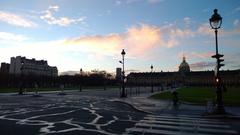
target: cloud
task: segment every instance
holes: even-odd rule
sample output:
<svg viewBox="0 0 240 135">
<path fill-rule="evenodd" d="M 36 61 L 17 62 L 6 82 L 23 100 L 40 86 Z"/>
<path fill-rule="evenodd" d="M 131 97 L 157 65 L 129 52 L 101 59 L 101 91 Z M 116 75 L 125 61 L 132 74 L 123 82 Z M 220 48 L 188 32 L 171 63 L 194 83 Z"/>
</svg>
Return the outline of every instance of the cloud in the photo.
<svg viewBox="0 0 240 135">
<path fill-rule="evenodd" d="M 214 67 L 216 64 L 216 62 L 195 62 L 197 63 L 193 63 L 189 65 L 191 70 L 203 70 L 211 68 L 215 68 Z"/>
<path fill-rule="evenodd" d="M 71 47 L 75 47 L 76 50 L 79 50 L 85 52 L 97 52 L 103 54 L 114 54 L 116 50 L 120 49 L 122 37 L 120 35 L 116 34 L 108 34 L 110 35 L 102 36 L 98 35 L 94 36 L 81 37 L 69 39 L 67 39 L 64 41 L 64 45 L 71 45 Z"/>
<path fill-rule="evenodd" d="M 142 0 L 126 0 L 126 3 L 129 4 L 137 2 L 140 2 Z"/>
<path fill-rule="evenodd" d="M 211 58 L 212 55 L 216 53 L 214 52 L 200 53 L 196 53 L 194 52 L 193 54 L 189 54 L 188 52 L 187 57 L 188 55 L 191 59 L 196 58 L 201 62 L 198 62 L 190 64 L 190 68 L 194 70 L 199 70 L 214 69 L 216 65 L 216 60 Z M 224 57 L 225 61 L 224 59 L 223 64 L 225 64 L 225 66 L 222 66 L 224 67 L 220 69 L 226 69 L 224 70 L 231 68 L 231 69 L 236 68 L 234 69 L 239 69 L 240 67 L 239 68 L 240 63 L 239 61 L 240 53 L 226 53 Z M 205 61 L 206 59 L 207 58 L 212 61 Z M 202 61 L 198 59 L 202 59 L 204 61 Z"/>
<path fill-rule="evenodd" d="M 59 75 L 74 75 L 79 74 L 79 71 L 63 71 L 65 72 L 60 72 Z"/>
<path fill-rule="evenodd" d="M 203 24 L 199 26 L 197 30 L 197 34 L 205 35 L 209 36 L 213 36 L 214 34 L 214 32 L 211 28 L 208 23 L 203 23 Z"/>
<path fill-rule="evenodd" d="M 237 19 L 235 19 L 233 23 L 234 26 L 238 26 L 239 24 L 239 20 Z"/>
<path fill-rule="evenodd" d="M 201 11 L 205 13 L 210 11 L 210 9 L 206 8 Z"/>
<path fill-rule="evenodd" d="M 153 4 L 165 1 L 166 0 L 116 0 L 115 3 L 115 5 L 131 4 L 136 3 L 142 2 L 146 2 L 150 4 Z"/>
<path fill-rule="evenodd" d="M 195 59 L 195 58 L 198 59 L 202 59 L 211 58 L 212 55 L 214 55 L 214 52 L 187 52 L 183 54 L 188 58 Z M 179 54 L 179 57 L 182 57 L 182 54 Z"/>
<path fill-rule="evenodd" d="M 224 57 L 225 61 L 223 62 L 226 66 L 231 67 L 236 69 L 240 69 L 240 65 L 239 67 L 240 63 L 239 59 L 240 55 L 240 52 L 235 52 L 237 53 L 225 53 Z"/>
<path fill-rule="evenodd" d="M 157 27 L 143 24 L 139 27 L 132 27 L 128 29 L 126 33 L 124 33 L 124 37 L 122 40 L 122 44 L 126 46 L 130 52 L 136 55 L 142 54 L 155 46 L 164 46 L 167 44 L 166 41 L 163 41 L 162 36 L 161 30 Z"/>
<path fill-rule="evenodd" d="M 10 42 L 15 41 L 19 41 L 17 42 L 21 41 L 20 42 L 29 39 L 25 36 L 16 34 L 4 32 L 0 32 L 0 41 L 12 41 Z"/>
<path fill-rule="evenodd" d="M 239 6 L 234 9 L 236 12 L 240 11 L 240 6 Z"/>
<path fill-rule="evenodd" d="M 154 3 L 163 2 L 165 0 L 148 0 L 148 2 L 154 4 Z"/>
<path fill-rule="evenodd" d="M 188 27 L 190 25 L 191 21 L 192 20 L 188 17 L 185 17 L 183 20 L 186 26 Z"/>
<path fill-rule="evenodd" d="M 129 27 L 125 32 L 121 33 L 114 33 L 106 35 L 96 35 L 92 36 L 80 37 L 66 39 L 64 40 L 64 44 L 69 46 L 76 47 L 76 49 L 87 52 L 95 52 L 100 53 L 106 55 L 119 55 L 119 51 L 124 48 L 127 52 L 129 57 L 142 57 L 146 58 L 152 56 L 151 51 L 158 47 L 170 48 L 175 46 L 179 44 L 181 41 L 181 39 L 189 37 L 192 33 L 190 30 L 183 30 L 178 28 L 174 26 L 164 26 L 160 27 L 144 24 L 140 24 L 140 25 Z"/>
<path fill-rule="evenodd" d="M 0 21 L 13 25 L 17 26 L 26 27 L 36 27 L 37 25 L 31 21 L 26 19 L 23 17 L 19 15 L 12 13 L 1 11 L 0 12 Z"/>
<path fill-rule="evenodd" d="M 122 1 L 120 0 L 116 0 L 115 3 L 115 5 L 121 5 L 122 3 Z"/>
<path fill-rule="evenodd" d="M 218 30 L 219 32 L 218 36 L 224 37 L 229 36 L 239 35 L 240 34 L 239 30 L 240 32 L 240 27 L 238 27 L 239 25 L 239 20 L 237 19 L 232 23 L 237 27 L 233 29 L 220 29 Z M 215 34 L 214 35 L 214 31 L 210 26 L 210 24 L 206 23 L 201 24 L 199 27 L 198 27 L 196 32 L 193 33 L 204 36 L 214 36 Z"/>
<path fill-rule="evenodd" d="M 132 69 L 127 69 L 129 70 L 125 70 L 125 71 L 127 74 L 133 72 L 140 72 L 140 70 Z"/>
<path fill-rule="evenodd" d="M 67 17 L 59 17 L 57 18 L 53 16 L 54 11 L 55 12 L 58 12 L 59 11 L 59 7 L 57 6 L 49 6 L 49 7 L 45 12 L 44 10 L 44 15 L 40 16 L 40 18 L 49 24 L 52 25 L 67 26 L 72 24 L 76 24 L 81 22 L 85 22 L 83 21 L 87 18 L 85 17 L 80 17 L 76 19 L 72 19 Z"/>
<path fill-rule="evenodd" d="M 122 49 L 125 49 L 126 53 L 126 58 L 130 59 L 143 60 L 152 60 L 154 58 L 160 59 L 158 58 L 173 57 L 170 55 L 176 55 L 168 51 L 172 48 L 177 46 L 192 37 L 197 36 L 198 31 L 199 29 L 192 30 L 187 28 L 182 29 L 175 24 L 169 24 L 161 26 L 158 26 L 146 24 L 140 24 L 127 28 L 124 32 L 118 33 L 114 33 L 103 35 L 98 35 L 84 36 L 62 39 L 54 41 L 38 42 L 28 41 L 30 40 L 25 41 L 28 38 L 22 35 L 10 33 L 0 33 L 0 40 L 14 40 L 16 44 L 9 46 L 0 49 L 0 54 L 4 57 L 0 59 L 9 59 L 9 57 L 19 55 L 24 55 L 30 58 L 43 59 L 47 59 L 50 63 L 50 65 L 58 66 L 60 71 L 70 70 L 79 70 L 79 67 L 83 66 L 89 69 L 92 69 L 97 67 L 101 67 L 100 65 L 106 61 L 106 58 L 113 58 L 113 61 L 118 61 Z M 186 54 L 188 60 L 195 61 L 192 58 L 199 61 L 205 61 L 207 57 L 209 59 L 213 53 L 209 52 L 204 53 L 200 52 L 190 52 Z M 207 67 L 208 63 L 193 63 L 193 69 L 198 69 Z M 54 10 L 58 10 L 58 7 L 51 8 Z M 158 56 L 160 55 L 159 51 L 162 52 L 160 57 Z M 106 69 L 109 66 L 104 65 Z M 87 65 L 90 61 L 91 65 Z M 17 42 L 19 41 L 23 41 L 25 42 Z"/>
<path fill-rule="evenodd" d="M 56 6 L 49 6 L 49 10 L 52 10 L 57 12 L 59 9 L 59 7 L 55 5 Z"/>
<path fill-rule="evenodd" d="M 28 58 L 35 58 L 41 60 L 41 59 L 48 60 L 49 65 L 53 66 L 57 66 L 60 71 L 63 71 L 71 69 L 78 69 L 78 67 L 80 67 L 79 63 L 75 63 L 77 62 L 64 54 L 67 52 L 73 51 L 71 50 L 73 49 L 60 46 L 58 45 L 61 44 L 61 41 L 47 41 L 45 42 L 40 42 L 36 43 L 28 42 L 21 42 L 17 44 L 8 46 L 5 47 L 0 49 L 0 53 L 2 57 L 1 56 L 1 61 L 9 61 L 10 57 L 21 55 L 21 56 L 25 56 Z M 54 54 L 53 52 L 54 49 Z"/>
</svg>

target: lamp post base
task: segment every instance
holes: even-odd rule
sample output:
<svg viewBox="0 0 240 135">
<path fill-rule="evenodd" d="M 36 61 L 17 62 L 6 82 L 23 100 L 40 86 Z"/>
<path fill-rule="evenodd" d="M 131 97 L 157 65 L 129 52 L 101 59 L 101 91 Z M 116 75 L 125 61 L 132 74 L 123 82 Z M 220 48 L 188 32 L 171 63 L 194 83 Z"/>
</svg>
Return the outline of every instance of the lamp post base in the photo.
<svg viewBox="0 0 240 135">
<path fill-rule="evenodd" d="M 127 96 L 125 92 L 122 92 L 120 96 L 122 98 L 126 98 Z"/>
<path fill-rule="evenodd" d="M 124 95 L 121 95 L 121 98 L 126 98 L 128 96 Z"/>
<path fill-rule="evenodd" d="M 214 114 L 227 114 L 225 110 L 223 105 L 217 105 L 215 109 L 213 111 Z"/>
<path fill-rule="evenodd" d="M 126 98 L 127 96 L 125 92 L 125 91 L 121 93 L 120 97 L 122 98 Z"/>
</svg>

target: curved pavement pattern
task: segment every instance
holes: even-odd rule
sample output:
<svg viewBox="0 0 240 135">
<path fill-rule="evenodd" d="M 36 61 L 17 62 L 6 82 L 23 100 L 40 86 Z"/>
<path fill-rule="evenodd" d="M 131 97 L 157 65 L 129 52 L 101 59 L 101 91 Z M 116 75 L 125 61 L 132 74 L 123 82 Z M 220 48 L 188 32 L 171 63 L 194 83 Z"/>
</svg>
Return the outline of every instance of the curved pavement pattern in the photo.
<svg viewBox="0 0 240 135">
<path fill-rule="evenodd" d="M 57 95 L 56 93 L 46 94 L 41 94 L 44 96 L 38 97 L 34 97 L 30 95 L 25 95 L 21 96 L 15 95 L 0 95 L 0 135 L 33 135 L 37 134 L 44 135 L 56 135 L 60 134 L 69 135 L 77 134 L 86 135 L 106 135 L 123 134 L 140 135 L 168 134 L 173 135 L 178 134 L 182 134 L 186 135 L 191 134 L 201 134 L 205 135 L 209 134 L 226 135 L 224 134 L 232 135 L 239 134 L 227 123 L 222 120 L 201 118 L 196 116 L 184 115 L 158 114 L 158 115 L 148 114 L 137 110 L 130 105 L 112 100 L 114 97 L 114 92 L 99 92 L 92 92 L 85 93 L 81 92 L 73 92 L 63 96 Z M 111 97 L 106 96 L 111 94 Z M 107 95 L 102 94 L 107 93 Z"/>
<path fill-rule="evenodd" d="M 104 98 L 88 96 L 82 96 L 68 95 L 64 96 L 52 95 L 45 95 L 41 97 L 36 98 L 28 95 L 22 96 L 12 96 L 8 97 L 6 96 L 0 98 L 0 134 L 3 135 L 24 135 L 43 134 L 41 135 L 50 134 L 79 134 L 83 135 L 85 134 L 89 135 L 94 134 L 105 135 L 120 134 L 124 133 L 126 128 L 134 127 L 135 123 L 142 119 L 146 114 L 138 111 L 133 108 L 127 104 L 116 102 L 108 101 L 108 99 Z"/>
</svg>

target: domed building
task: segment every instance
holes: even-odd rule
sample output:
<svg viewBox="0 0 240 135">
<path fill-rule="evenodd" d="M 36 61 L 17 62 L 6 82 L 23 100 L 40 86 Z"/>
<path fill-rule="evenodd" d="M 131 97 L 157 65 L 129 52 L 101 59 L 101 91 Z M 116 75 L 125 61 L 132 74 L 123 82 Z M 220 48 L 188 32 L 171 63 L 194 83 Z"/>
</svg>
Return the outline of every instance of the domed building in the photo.
<svg viewBox="0 0 240 135">
<path fill-rule="evenodd" d="M 186 58 L 187 57 L 183 56 L 183 59 L 179 66 L 179 70 L 178 71 L 168 72 L 132 72 L 127 76 L 127 83 L 131 85 L 132 86 L 154 86 L 155 90 L 164 87 L 172 86 L 174 87 L 178 85 L 181 86 L 181 85 L 190 86 L 211 86 L 211 87 L 215 86 L 214 71 L 190 71 L 190 67 L 188 63 L 186 62 Z M 240 69 L 236 70 L 221 70 L 221 75 L 223 83 L 227 86 L 240 86 Z"/>
<path fill-rule="evenodd" d="M 183 60 L 179 67 L 179 72 L 182 73 L 186 73 L 190 72 L 190 67 L 188 63 L 187 64 L 185 56 L 183 56 Z"/>
</svg>

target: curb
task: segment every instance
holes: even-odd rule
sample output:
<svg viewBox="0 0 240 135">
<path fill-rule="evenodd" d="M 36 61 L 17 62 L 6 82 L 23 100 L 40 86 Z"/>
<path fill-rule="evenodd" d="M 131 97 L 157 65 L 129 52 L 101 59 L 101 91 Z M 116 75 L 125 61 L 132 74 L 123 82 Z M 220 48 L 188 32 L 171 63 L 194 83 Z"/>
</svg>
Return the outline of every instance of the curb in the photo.
<svg viewBox="0 0 240 135">
<path fill-rule="evenodd" d="M 179 102 L 183 103 L 181 104 L 190 105 L 201 106 L 205 106 L 203 104 L 199 103 L 194 103 L 183 101 L 180 100 Z"/>
<path fill-rule="evenodd" d="M 145 111 L 127 102 L 119 100 L 111 100 L 109 101 L 116 102 L 117 102 L 125 104 L 129 106 L 135 110 L 142 113 L 153 114 L 152 112 Z"/>
<path fill-rule="evenodd" d="M 231 113 L 227 115 L 200 115 L 202 114 L 198 115 L 204 118 L 221 119 L 231 119 L 240 120 L 240 115 L 231 114 Z M 152 112 L 146 111 L 136 106 L 135 106 L 132 104 L 126 101 L 115 99 L 114 99 L 110 101 L 123 103 L 128 105 L 134 109 L 140 112 L 146 113 L 149 114 L 155 114 Z M 192 105 L 197 105 L 193 103 L 194 104 L 189 103 Z M 184 104 L 186 103 L 184 102 L 180 102 Z"/>
</svg>

